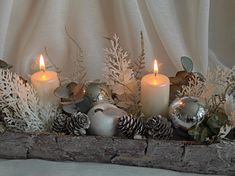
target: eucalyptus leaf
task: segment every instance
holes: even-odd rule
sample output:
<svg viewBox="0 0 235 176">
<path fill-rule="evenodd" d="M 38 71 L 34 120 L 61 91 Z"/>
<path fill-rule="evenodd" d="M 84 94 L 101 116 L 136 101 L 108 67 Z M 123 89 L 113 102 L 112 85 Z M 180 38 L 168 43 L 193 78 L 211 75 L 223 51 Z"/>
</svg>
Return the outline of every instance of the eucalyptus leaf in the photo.
<svg viewBox="0 0 235 176">
<path fill-rule="evenodd" d="M 202 129 L 203 128 L 198 125 L 197 125 L 193 127 L 188 131 L 188 133 L 194 140 L 199 141 L 200 139 Z"/>
<path fill-rule="evenodd" d="M 210 130 L 206 127 L 204 127 L 201 132 L 200 135 L 200 142 L 205 142 L 207 138 L 208 138 L 212 135 L 211 134 Z"/>
<path fill-rule="evenodd" d="M 225 113 L 217 112 L 215 113 L 213 113 L 207 121 L 207 125 L 213 133 L 217 135 L 219 132 L 221 127 L 227 124 L 228 122 L 228 117 Z"/>
<path fill-rule="evenodd" d="M 63 110 L 67 113 L 72 114 L 76 112 L 78 112 L 87 113 L 91 107 L 92 105 L 92 101 L 89 97 L 85 96 L 84 97 L 80 99 L 80 100 L 75 103 L 71 104 L 67 104 L 62 106 Z"/>
<path fill-rule="evenodd" d="M 68 89 L 67 84 L 66 85 L 62 85 L 62 86 L 56 88 L 54 92 L 54 95 L 59 98 L 70 98 L 71 91 Z"/>
<path fill-rule="evenodd" d="M 192 72 L 193 70 L 193 64 L 192 60 L 188 57 L 186 56 L 182 56 L 181 58 L 181 62 L 183 69 L 187 72 Z"/>
<path fill-rule="evenodd" d="M 188 131 L 188 134 L 195 140 L 199 142 L 204 142 L 208 139 L 212 137 L 213 135 L 210 129 L 207 127 L 203 125 L 201 126 L 202 125 L 197 125 L 195 126 Z"/>
<path fill-rule="evenodd" d="M 10 69 L 14 66 L 8 64 L 8 63 L 0 59 L 0 68 L 3 69 Z"/>
</svg>

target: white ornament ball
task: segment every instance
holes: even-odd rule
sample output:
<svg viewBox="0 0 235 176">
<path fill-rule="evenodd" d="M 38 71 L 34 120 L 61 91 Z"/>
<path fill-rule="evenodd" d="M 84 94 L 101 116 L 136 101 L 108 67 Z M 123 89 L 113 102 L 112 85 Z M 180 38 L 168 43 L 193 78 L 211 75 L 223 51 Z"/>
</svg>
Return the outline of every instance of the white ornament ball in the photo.
<svg viewBox="0 0 235 176">
<path fill-rule="evenodd" d="M 91 122 L 90 127 L 88 130 L 89 134 L 109 137 L 113 136 L 117 134 L 117 125 L 119 117 L 126 115 L 126 112 L 123 110 L 116 107 L 116 106 L 109 103 L 102 103 L 96 105 L 88 111 L 88 116 Z"/>
</svg>

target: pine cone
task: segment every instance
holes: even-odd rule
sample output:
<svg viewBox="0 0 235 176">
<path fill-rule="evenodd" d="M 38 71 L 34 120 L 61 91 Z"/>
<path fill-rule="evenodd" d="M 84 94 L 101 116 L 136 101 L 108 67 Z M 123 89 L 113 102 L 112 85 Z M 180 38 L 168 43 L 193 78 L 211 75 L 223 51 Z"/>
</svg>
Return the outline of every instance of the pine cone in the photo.
<svg viewBox="0 0 235 176">
<path fill-rule="evenodd" d="M 168 139 L 172 137 L 173 133 L 173 129 L 171 125 L 171 122 L 168 121 L 167 118 L 160 116 L 162 115 L 157 115 L 147 121 L 146 126 L 146 136 L 150 138 L 157 139 Z"/>
<path fill-rule="evenodd" d="M 83 113 L 79 112 L 76 112 L 78 113 L 74 113 L 69 119 L 68 117 L 67 124 L 67 128 L 70 134 L 77 135 L 77 136 L 81 135 L 85 135 L 86 133 L 86 129 L 88 129 L 90 125 L 90 121 L 87 115 Z"/>
<path fill-rule="evenodd" d="M 52 126 L 52 130 L 59 133 L 67 133 L 68 131 L 66 126 L 68 117 L 69 116 L 63 113 L 61 113 L 57 115 L 54 121 Z"/>
<path fill-rule="evenodd" d="M 144 134 L 144 122 L 143 118 L 136 118 L 131 115 L 129 116 L 128 116 L 125 115 L 120 118 L 119 117 L 118 128 L 120 130 L 123 135 L 129 138 L 132 138 L 138 135 L 140 135 L 140 136 Z"/>
</svg>

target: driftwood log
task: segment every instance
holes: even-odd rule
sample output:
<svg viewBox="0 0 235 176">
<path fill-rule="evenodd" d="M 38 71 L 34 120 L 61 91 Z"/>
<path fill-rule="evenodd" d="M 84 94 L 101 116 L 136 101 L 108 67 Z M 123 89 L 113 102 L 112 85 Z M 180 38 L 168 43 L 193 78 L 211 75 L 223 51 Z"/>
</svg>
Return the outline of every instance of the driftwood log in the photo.
<svg viewBox="0 0 235 176">
<path fill-rule="evenodd" d="M 192 145 L 187 142 L 177 141 L 136 140 L 116 138 L 108 138 L 96 136 L 88 136 L 80 137 L 64 135 L 48 134 L 27 134 L 8 132 L 8 131 L 0 135 L 0 158 L 9 159 L 30 159 L 34 158 L 58 161 L 74 161 L 91 162 L 112 163 L 126 165 L 159 168 L 167 169 L 184 172 L 188 172 L 210 174 L 216 174 L 235 175 L 235 141 L 208 145 Z"/>
</svg>

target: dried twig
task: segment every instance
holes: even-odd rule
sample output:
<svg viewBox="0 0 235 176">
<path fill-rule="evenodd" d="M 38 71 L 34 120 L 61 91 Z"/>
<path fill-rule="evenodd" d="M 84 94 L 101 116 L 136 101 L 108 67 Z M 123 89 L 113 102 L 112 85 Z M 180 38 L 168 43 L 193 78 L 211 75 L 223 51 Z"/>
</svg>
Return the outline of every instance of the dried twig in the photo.
<svg viewBox="0 0 235 176">
<path fill-rule="evenodd" d="M 105 51 L 105 55 L 106 61 L 105 59 L 106 70 L 105 75 L 104 75 L 107 81 L 107 83 L 110 87 L 112 91 L 118 98 L 118 100 L 117 105 L 124 108 L 129 108 L 129 106 L 133 104 L 133 97 L 136 87 L 135 89 L 136 80 L 134 74 L 134 73 L 131 67 L 131 63 L 129 58 L 127 52 L 122 49 L 119 42 L 119 37 L 115 34 L 111 40 L 110 39 L 111 46 L 110 48 L 106 48 Z"/>
<path fill-rule="evenodd" d="M 145 73 L 146 72 L 145 67 L 145 56 L 144 41 L 143 33 L 141 30 L 140 34 L 141 40 L 141 53 L 140 55 L 133 64 L 133 68 L 135 76 L 135 77 L 137 80 L 141 80 L 142 77 Z"/>
<path fill-rule="evenodd" d="M 58 67 L 57 66 L 53 61 L 54 60 L 50 59 L 47 49 L 47 47 L 44 48 L 45 52 L 45 53 L 48 59 L 52 65 L 55 69 L 58 74 L 62 73 L 61 72 L 61 69 Z"/>
<path fill-rule="evenodd" d="M 71 81 L 80 82 L 78 83 L 83 83 L 85 82 L 85 78 L 87 73 L 86 74 L 86 69 L 84 65 L 84 56 L 82 48 L 80 46 L 76 40 L 72 36 L 69 32 L 67 28 L 68 27 L 65 27 L 65 31 L 67 36 L 72 43 L 76 48 L 76 53 L 74 58 L 73 59 L 74 65 L 73 63 L 72 73 L 70 77 L 71 77 Z"/>
</svg>

